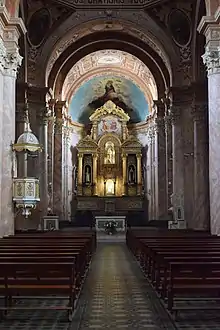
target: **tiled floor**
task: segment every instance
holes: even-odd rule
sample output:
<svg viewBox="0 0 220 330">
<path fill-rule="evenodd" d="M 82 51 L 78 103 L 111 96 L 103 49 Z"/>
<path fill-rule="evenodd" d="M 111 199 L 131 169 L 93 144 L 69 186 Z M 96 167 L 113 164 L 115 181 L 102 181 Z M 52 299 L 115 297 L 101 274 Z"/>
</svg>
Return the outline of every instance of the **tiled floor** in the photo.
<svg viewBox="0 0 220 330">
<path fill-rule="evenodd" d="M 85 330 L 92 329 L 97 330 L 101 329 L 117 330 L 115 329 L 128 330 L 138 329 L 159 330 L 161 329 L 172 330 L 176 329 L 181 330 L 212 330 L 220 329 L 220 321 L 213 317 L 219 314 L 201 313 L 198 319 L 198 312 L 190 315 L 180 314 L 179 321 L 173 324 L 148 283 L 142 274 L 133 258 L 127 249 L 124 243 L 119 243 L 107 242 L 98 244 L 98 248 L 93 260 L 91 267 L 73 322 L 70 324 L 66 321 L 64 312 L 46 312 L 46 310 L 30 312 L 14 312 L 9 315 L 7 320 L 0 322 L 0 330 Z M 32 305 L 46 306 L 49 301 L 31 301 Z M 54 305 L 59 303 L 59 299 L 55 299 Z"/>
</svg>

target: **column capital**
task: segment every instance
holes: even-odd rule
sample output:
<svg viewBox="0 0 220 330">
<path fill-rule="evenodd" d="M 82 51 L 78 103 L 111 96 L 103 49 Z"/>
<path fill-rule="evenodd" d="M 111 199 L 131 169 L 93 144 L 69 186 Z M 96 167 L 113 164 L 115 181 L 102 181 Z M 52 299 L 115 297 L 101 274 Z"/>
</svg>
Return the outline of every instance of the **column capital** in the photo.
<svg viewBox="0 0 220 330">
<path fill-rule="evenodd" d="M 165 124 L 164 117 L 156 117 L 155 120 L 155 129 L 157 133 L 161 130 L 159 129 L 165 129 Z"/>
<path fill-rule="evenodd" d="M 163 116 L 165 111 L 165 104 L 160 100 L 154 100 L 153 103 L 153 107 L 155 110 L 158 117 L 161 116 Z"/>
<path fill-rule="evenodd" d="M 183 107 L 174 105 L 172 105 L 170 111 L 171 109 L 170 113 L 172 124 L 176 124 L 180 123 L 181 116 L 182 110 L 183 112 Z"/>
<path fill-rule="evenodd" d="M 20 68 L 22 61 L 23 57 L 19 54 L 19 51 L 17 47 L 14 49 L 7 49 L 2 39 L 0 37 L 0 68 L 3 73 L 9 76 L 16 77 L 17 75 L 18 69 Z"/>
<path fill-rule="evenodd" d="M 96 154 L 92 154 L 93 159 L 97 159 L 98 157 L 98 155 Z"/>
<path fill-rule="evenodd" d="M 137 159 L 141 159 L 142 158 L 142 154 L 141 153 L 137 153 L 136 155 Z"/>
<path fill-rule="evenodd" d="M 206 49 L 205 54 L 202 56 L 203 60 L 203 62 L 206 66 L 208 74 L 209 75 L 217 73 L 220 73 L 220 46 L 219 46 L 215 48 L 217 49 L 206 47 Z"/>
<path fill-rule="evenodd" d="M 128 154 L 124 153 L 122 153 L 122 158 L 127 158 Z"/>
<path fill-rule="evenodd" d="M 64 122 L 65 121 L 61 118 L 57 118 L 56 116 L 55 125 L 55 134 L 58 135 L 58 134 L 61 135 L 63 134 Z"/>
<path fill-rule="evenodd" d="M 78 158 L 83 158 L 83 154 L 79 153 L 77 155 Z"/>
<path fill-rule="evenodd" d="M 206 117 L 207 119 L 208 113 L 208 105 L 206 103 L 203 103 L 199 104 L 193 104 L 192 109 L 192 113 L 191 111 L 193 119 L 193 120 L 197 122 L 205 122 Z"/>
</svg>

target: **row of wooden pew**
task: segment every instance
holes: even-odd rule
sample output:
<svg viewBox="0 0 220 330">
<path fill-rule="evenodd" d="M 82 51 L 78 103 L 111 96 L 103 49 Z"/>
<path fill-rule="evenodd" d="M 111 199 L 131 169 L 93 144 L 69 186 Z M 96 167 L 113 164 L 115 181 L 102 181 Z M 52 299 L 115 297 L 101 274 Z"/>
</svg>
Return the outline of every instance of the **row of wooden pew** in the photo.
<svg viewBox="0 0 220 330">
<path fill-rule="evenodd" d="M 194 310 L 211 310 L 220 309 L 220 238 L 205 232 L 181 230 L 149 230 L 142 231 L 128 230 L 126 239 L 127 245 L 137 260 L 145 275 L 150 282 L 163 303 L 172 316 L 177 317 L 177 312 L 182 310 L 186 312 Z"/>
<path fill-rule="evenodd" d="M 30 310 L 31 306 L 25 307 L 19 303 L 20 299 L 37 299 L 37 297 L 51 300 L 51 305 L 47 309 L 67 310 L 68 320 L 71 321 L 82 286 L 93 254 L 96 248 L 96 235 L 94 231 L 76 232 L 47 232 L 49 233 L 20 234 L 13 236 L 0 239 L 0 292 L 3 302 L 0 306 L 1 313 L 5 318 L 10 310 L 26 309 Z M 61 302 L 60 305 L 53 306 L 53 301 L 58 296 Z"/>
</svg>

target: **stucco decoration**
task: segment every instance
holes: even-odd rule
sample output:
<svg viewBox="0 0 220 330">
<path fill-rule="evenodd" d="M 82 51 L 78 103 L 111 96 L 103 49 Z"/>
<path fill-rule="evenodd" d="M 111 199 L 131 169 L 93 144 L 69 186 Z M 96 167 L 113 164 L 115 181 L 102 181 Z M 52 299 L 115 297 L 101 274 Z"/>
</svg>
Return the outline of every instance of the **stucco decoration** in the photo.
<svg viewBox="0 0 220 330">
<path fill-rule="evenodd" d="M 68 101 L 79 87 L 87 81 L 94 77 L 99 76 L 104 74 L 108 74 L 126 78 L 136 84 L 144 94 L 149 105 L 151 105 L 153 100 L 158 98 L 157 88 L 155 80 L 152 74 L 145 64 L 133 55 L 117 50 L 101 50 L 86 56 L 76 63 L 67 75 L 63 85 L 62 94 L 62 98 Z"/>
<path fill-rule="evenodd" d="M 178 60 L 174 48 L 168 46 L 170 44 L 170 40 L 165 40 L 167 37 L 163 31 L 159 31 L 158 27 L 153 26 L 157 24 L 147 15 L 139 12 L 128 13 L 130 12 L 113 12 L 112 16 L 112 20 L 110 24 L 106 23 L 106 13 L 101 11 L 99 12 L 92 11 L 88 12 L 79 12 L 75 13 L 60 26 L 53 37 L 48 38 L 40 55 L 42 61 L 48 61 L 45 63 L 46 71 L 46 83 L 50 73 L 54 64 L 61 54 L 71 45 L 84 36 L 100 31 L 121 31 L 136 37 L 150 46 L 161 58 L 165 64 L 170 74 L 171 82 L 172 80 L 172 73 L 170 60 L 171 58 L 173 63 Z M 155 29 L 158 34 L 158 38 L 150 31 Z M 52 49 L 52 50 L 48 59 L 48 49 Z M 163 44 L 158 41 L 159 37 L 161 41 L 165 37 Z M 167 44 L 168 49 L 163 49 Z M 37 56 L 35 61 L 38 61 Z M 151 24 L 151 29 L 149 26 Z"/>
</svg>

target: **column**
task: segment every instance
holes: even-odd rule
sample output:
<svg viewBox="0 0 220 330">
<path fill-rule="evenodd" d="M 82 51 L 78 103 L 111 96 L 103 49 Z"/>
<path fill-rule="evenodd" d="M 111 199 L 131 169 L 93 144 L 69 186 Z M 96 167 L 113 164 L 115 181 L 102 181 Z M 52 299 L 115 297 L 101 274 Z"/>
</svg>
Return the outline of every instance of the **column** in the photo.
<svg viewBox="0 0 220 330">
<path fill-rule="evenodd" d="M 172 128 L 171 117 L 168 113 L 164 118 L 165 122 L 165 130 L 166 150 L 166 196 L 167 196 L 166 200 L 167 204 L 166 209 L 169 210 L 171 206 L 171 196 L 173 192 L 172 181 L 172 175 L 173 177 L 172 168 Z"/>
<path fill-rule="evenodd" d="M 155 217 L 157 219 L 162 219 L 166 218 L 167 212 L 167 204 L 166 199 L 167 201 L 166 186 L 166 155 L 165 132 L 165 126 L 163 117 L 157 117 L 155 120 L 155 212 L 156 210 Z"/>
<path fill-rule="evenodd" d="M 55 214 L 59 216 L 60 220 L 64 219 L 63 191 L 63 161 L 64 157 L 63 146 L 63 139 L 64 129 L 65 117 L 64 117 L 66 109 L 66 102 L 62 101 L 58 101 L 55 106 L 55 113 L 56 119 L 55 123 L 54 144 L 54 171 L 53 184 L 54 188 L 53 199 L 53 210 Z"/>
<path fill-rule="evenodd" d="M 184 220 L 184 163 L 183 140 L 183 135 L 181 121 L 181 115 L 182 109 L 180 106 L 176 106 L 172 105 L 171 109 L 172 121 L 172 139 L 173 161 L 173 195 L 172 202 L 174 213 L 174 217 L 176 221 L 180 220 L 180 219 Z"/>
<path fill-rule="evenodd" d="M 49 201 L 48 202 L 48 206 L 52 211 L 53 213 L 53 190 L 54 192 L 53 186 L 54 166 L 54 136 L 55 118 L 55 114 L 54 107 L 56 103 L 56 100 L 51 99 L 49 102 L 50 115 L 48 118 L 48 197 Z"/>
<path fill-rule="evenodd" d="M 78 154 L 78 164 L 77 181 L 77 193 L 78 195 L 82 195 L 82 191 L 83 177 L 82 178 L 83 172 L 83 156 L 82 154 Z"/>
<path fill-rule="evenodd" d="M 98 189 L 97 184 L 97 155 L 95 154 L 93 154 L 93 184 L 94 186 L 93 195 L 97 195 L 97 187 Z"/>
<path fill-rule="evenodd" d="M 198 28 L 199 32 L 205 33 L 206 39 L 206 46 L 205 53 L 203 56 L 203 61 L 207 68 L 208 78 L 208 107 L 209 129 L 209 183 L 210 205 L 210 226 L 212 234 L 220 234 L 220 210 L 219 206 L 220 196 L 220 182 L 219 178 L 220 168 L 220 131 L 219 127 L 220 117 L 220 98 L 219 94 L 220 86 L 220 41 L 219 37 L 220 33 L 220 26 L 218 20 L 218 15 L 210 17 L 206 17 L 202 19 Z"/>
<path fill-rule="evenodd" d="M 151 140 L 152 138 L 151 145 L 151 183 L 152 201 L 152 220 L 156 220 L 156 179 L 155 181 L 156 175 L 156 170 L 155 155 L 156 157 L 155 150 L 155 126 L 154 123 L 151 127 Z"/>
<path fill-rule="evenodd" d="M 152 218 L 152 181 L 152 173 L 151 156 L 151 152 L 152 142 L 151 131 L 149 127 L 147 135 L 148 139 L 147 150 L 147 187 L 148 205 L 148 219 L 151 220 Z"/>
<path fill-rule="evenodd" d="M 122 194 L 125 195 L 126 195 L 127 191 L 126 192 L 127 182 L 127 154 L 123 154 L 122 157 L 122 167 L 123 183 L 123 190 Z"/>
<path fill-rule="evenodd" d="M 17 71 L 20 66 L 23 58 L 19 55 L 18 46 L 19 31 L 25 33 L 25 28 L 20 21 L 10 22 L 10 27 L 8 27 L 9 23 L 8 19 L 3 12 L 0 13 L 1 21 L 4 21 L 4 29 L 2 24 L 1 29 L 0 46 L 1 50 L 0 63 L 0 157 L 1 161 L 0 172 L 0 237 L 7 235 L 12 235 L 14 232 L 14 206 L 12 201 L 13 167 L 13 158 L 12 145 L 15 141 L 15 113 L 16 115 L 15 106 L 15 94 Z"/>
<path fill-rule="evenodd" d="M 45 108 L 41 109 L 38 113 L 39 135 L 39 141 L 42 146 L 42 151 L 39 155 L 39 159 L 38 157 L 39 162 L 38 164 L 40 184 L 40 201 L 39 205 L 40 213 L 40 217 L 42 218 L 47 215 L 48 207 L 48 119 L 49 109 L 45 107 Z"/>
<path fill-rule="evenodd" d="M 210 225 L 209 208 L 209 193 L 208 170 L 208 134 L 207 119 L 208 109 L 207 104 L 194 104 L 193 110 L 194 132 L 194 209 L 192 225 L 193 229 L 204 230 L 209 230 Z"/>
<path fill-rule="evenodd" d="M 137 162 L 137 194 L 140 195 L 141 195 L 142 191 L 142 174 L 141 159 L 142 155 L 141 154 L 137 154 L 136 156 Z"/>
</svg>

